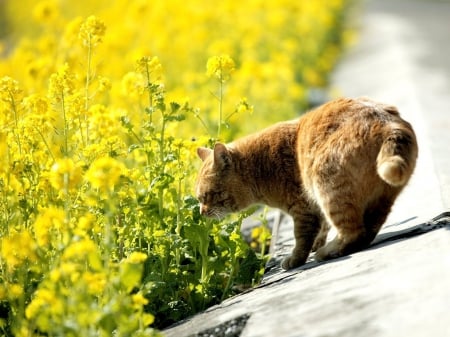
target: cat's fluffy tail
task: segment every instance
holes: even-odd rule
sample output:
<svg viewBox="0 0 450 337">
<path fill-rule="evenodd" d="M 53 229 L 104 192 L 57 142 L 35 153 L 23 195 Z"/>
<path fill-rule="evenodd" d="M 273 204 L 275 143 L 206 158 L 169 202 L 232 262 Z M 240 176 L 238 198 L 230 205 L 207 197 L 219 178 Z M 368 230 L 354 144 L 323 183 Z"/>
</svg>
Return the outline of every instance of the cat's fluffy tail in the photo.
<svg viewBox="0 0 450 337">
<path fill-rule="evenodd" d="M 411 176 L 415 166 L 418 150 L 415 134 L 410 124 L 400 118 L 399 122 L 394 122 L 390 123 L 383 142 L 377 157 L 377 171 L 380 177 L 388 184 L 394 186 L 404 186 Z"/>
</svg>

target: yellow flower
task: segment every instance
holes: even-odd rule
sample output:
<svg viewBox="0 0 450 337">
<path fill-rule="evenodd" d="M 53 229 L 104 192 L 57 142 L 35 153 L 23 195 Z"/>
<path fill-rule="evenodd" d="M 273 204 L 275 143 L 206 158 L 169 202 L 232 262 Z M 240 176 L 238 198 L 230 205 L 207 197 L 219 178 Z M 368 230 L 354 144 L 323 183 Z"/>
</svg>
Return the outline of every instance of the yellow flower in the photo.
<svg viewBox="0 0 450 337">
<path fill-rule="evenodd" d="M 64 158 L 55 162 L 52 167 L 50 173 L 49 179 L 52 186 L 57 190 L 68 190 L 76 188 L 81 181 L 82 176 L 82 172 L 81 168 L 74 163 L 72 159 L 68 158 Z"/>
<path fill-rule="evenodd" d="M 35 298 L 29 303 L 25 310 L 25 316 L 27 319 L 31 319 L 35 318 L 38 313 L 39 313 L 41 309 L 45 304 L 41 299 Z"/>
<path fill-rule="evenodd" d="M 259 227 L 254 227 L 251 232 L 251 238 L 254 240 L 258 239 L 260 236 L 262 232 L 262 226 L 257 226 Z"/>
<path fill-rule="evenodd" d="M 147 304 L 148 304 L 149 301 L 140 293 L 136 293 L 131 296 L 132 298 L 133 306 L 135 309 L 139 309 L 143 306 Z"/>
<path fill-rule="evenodd" d="M 37 244 L 42 247 L 50 244 L 51 236 L 55 234 L 59 235 L 64 231 L 66 218 L 65 211 L 61 209 L 54 207 L 50 207 L 40 212 L 36 219 L 34 223 L 34 230 L 36 238 Z"/>
<path fill-rule="evenodd" d="M 253 113 L 253 106 L 248 103 L 247 98 L 243 97 L 240 101 L 236 106 L 236 112 L 239 113 L 245 113 L 247 112 L 251 114 Z"/>
<path fill-rule="evenodd" d="M 36 249 L 36 245 L 31 235 L 28 231 L 25 230 L 19 233 L 10 234 L 9 236 L 5 237 L 1 240 L 1 257 L 5 262 L 8 268 L 12 270 L 20 265 L 26 261 L 33 262 L 37 260 Z"/>
<path fill-rule="evenodd" d="M 61 271 L 57 269 L 50 271 L 49 275 L 50 277 L 51 282 L 56 283 L 61 279 Z"/>
<path fill-rule="evenodd" d="M 82 276 L 83 281 L 87 284 L 88 292 L 89 294 L 94 295 L 100 295 L 104 290 L 107 282 L 106 275 L 103 273 L 99 273 L 85 272 Z"/>
<path fill-rule="evenodd" d="M 46 115 L 48 111 L 49 107 L 49 103 L 47 99 L 44 97 L 40 96 L 36 94 L 32 94 L 24 99 L 24 105 L 28 108 L 31 113 L 39 116 Z"/>
<path fill-rule="evenodd" d="M 8 290 L 8 294 L 10 298 L 15 299 L 20 298 L 23 294 L 23 287 L 20 285 L 16 283 L 9 285 Z"/>
<path fill-rule="evenodd" d="M 92 229 L 94 229 L 96 219 L 94 215 L 89 213 L 79 218 L 78 221 L 75 226 L 76 228 L 75 234 L 80 236 L 84 236 Z"/>
<path fill-rule="evenodd" d="M 40 328 L 44 330 L 48 329 L 48 313 L 55 315 L 61 315 L 64 311 L 64 304 L 62 300 L 56 296 L 56 294 L 50 290 L 45 288 L 41 288 L 36 291 L 34 299 L 30 303 L 25 310 L 25 315 L 27 319 L 33 319 L 39 317 L 38 323 Z M 45 311 L 49 311 L 46 316 Z"/>
<path fill-rule="evenodd" d="M 64 262 L 62 263 L 61 264 L 59 268 L 60 272 L 60 273 L 59 277 L 63 276 L 64 277 L 75 274 L 77 272 L 78 266 L 76 263 L 70 262 Z"/>
<path fill-rule="evenodd" d="M 94 242 L 89 239 L 82 239 L 84 240 L 74 242 L 64 250 L 63 257 L 62 255 L 63 260 L 78 259 L 82 259 L 89 255 L 91 253 L 96 252 L 97 248 Z"/>
<path fill-rule="evenodd" d="M 117 144 L 123 143 L 120 132 L 121 130 L 118 121 L 120 118 L 120 111 L 113 109 L 109 109 L 105 106 L 101 104 L 93 104 L 88 111 L 90 117 L 89 124 L 89 138 L 96 142 L 96 145 L 101 145 L 100 147 L 103 153 L 112 153 Z M 110 136 L 105 137 L 106 133 Z"/>
<path fill-rule="evenodd" d="M 72 94 L 75 88 L 74 75 L 70 71 L 67 63 L 60 67 L 58 71 L 50 76 L 49 85 L 49 96 L 53 98 L 56 102 L 60 102 L 65 96 Z"/>
<path fill-rule="evenodd" d="M 13 104 L 19 100 L 19 96 L 22 92 L 22 91 L 19 87 L 18 81 L 15 80 L 8 76 L 5 76 L 0 79 L 0 100 Z"/>
<path fill-rule="evenodd" d="M 101 76 L 98 76 L 98 89 L 99 93 L 102 93 L 111 89 L 111 81 L 109 78 Z"/>
<path fill-rule="evenodd" d="M 143 74 L 135 72 L 129 72 L 124 75 L 121 81 L 121 92 L 124 97 L 129 97 L 136 100 L 140 98 L 144 92 L 146 87 L 146 82 Z"/>
<path fill-rule="evenodd" d="M 92 15 L 90 16 L 82 23 L 79 34 L 80 39 L 82 40 L 84 45 L 89 47 L 94 46 L 101 42 L 104 35 L 105 35 L 106 27 L 103 21 Z"/>
<path fill-rule="evenodd" d="M 232 58 L 228 55 L 222 55 L 220 56 L 214 56 L 208 59 L 207 64 L 207 69 L 206 73 L 208 77 L 215 77 L 221 82 L 226 82 L 234 71 L 235 69 L 235 64 Z"/>
<path fill-rule="evenodd" d="M 132 252 L 128 258 L 127 257 L 127 262 L 135 264 L 144 262 L 147 258 L 147 256 L 145 253 L 139 252 Z"/>
<path fill-rule="evenodd" d="M 147 313 L 143 313 L 142 316 L 142 318 L 144 326 L 148 326 L 154 323 L 155 317 L 151 314 Z"/>
<path fill-rule="evenodd" d="M 119 180 L 121 176 L 125 170 L 125 165 L 117 160 L 110 157 L 103 157 L 94 161 L 86 173 L 86 178 L 94 188 L 97 188 L 101 190 L 108 191 L 112 190 Z"/>
<path fill-rule="evenodd" d="M 55 297 L 54 293 L 49 290 L 44 288 L 45 289 L 39 289 L 36 294 L 38 298 L 45 302 L 51 303 L 53 301 Z"/>
<path fill-rule="evenodd" d="M 157 56 L 153 56 L 155 57 L 144 57 L 140 58 L 137 62 L 137 72 L 141 73 L 142 74 L 150 81 L 155 82 L 160 80 L 162 75 L 162 66 Z"/>
</svg>

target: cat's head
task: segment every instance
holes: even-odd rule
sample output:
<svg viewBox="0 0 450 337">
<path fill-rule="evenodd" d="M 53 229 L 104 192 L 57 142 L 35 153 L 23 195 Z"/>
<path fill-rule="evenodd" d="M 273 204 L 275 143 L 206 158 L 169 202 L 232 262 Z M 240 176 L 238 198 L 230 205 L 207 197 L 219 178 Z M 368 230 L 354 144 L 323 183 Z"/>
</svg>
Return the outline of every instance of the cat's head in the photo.
<svg viewBox="0 0 450 337">
<path fill-rule="evenodd" d="M 242 180 L 242 175 L 237 171 L 237 167 L 231 151 L 225 144 L 217 143 L 213 150 L 201 147 L 197 149 L 197 153 L 203 163 L 198 176 L 195 189 L 196 195 L 200 202 L 200 211 L 203 216 L 221 218 L 230 213 L 235 212 L 250 206 L 251 202 L 251 195 L 248 188 Z"/>
</svg>

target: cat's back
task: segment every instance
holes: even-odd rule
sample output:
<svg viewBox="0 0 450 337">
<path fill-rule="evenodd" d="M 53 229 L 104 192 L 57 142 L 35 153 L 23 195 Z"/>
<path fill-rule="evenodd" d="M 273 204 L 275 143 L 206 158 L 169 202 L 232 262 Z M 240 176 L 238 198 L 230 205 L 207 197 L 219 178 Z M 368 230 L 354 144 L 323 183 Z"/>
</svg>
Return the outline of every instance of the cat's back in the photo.
<svg viewBox="0 0 450 337">
<path fill-rule="evenodd" d="M 307 137 L 306 140 L 311 140 L 314 138 L 327 138 L 336 133 L 340 133 L 339 137 L 344 137 L 349 136 L 354 137 L 355 133 L 367 132 L 374 127 L 381 127 L 388 123 L 396 120 L 402 121 L 396 108 L 392 106 L 386 105 L 363 97 L 355 99 L 349 98 L 342 98 L 331 101 L 304 115 L 300 120 L 302 136 Z"/>
<path fill-rule="evenodd" d="M 351 176 L 362 183 L 366 181 L 372 181 L 378 183 L 377 163 L 380 159 L 379 155 L 383 145 L 388 139 L 396 139 L 400 135 L 404 144 L 395 146 L 404 147 L 406 152 L 411 152 L 411 159 L 417 151 L 417 146 L 414 133 L 410 124 L 401 118 L 395 107 L 374 101 L 367 98 L 342 98 L 330 102 L 304 115 L 299 122 L 297 147 L 302 178 L 306 184 L 317 176 L 330 177 L 340 172 L 344 175 Z"/>
<path fill-rule="evenodd" d="M 278 160 L 284 157 L 289 158 L 296 157 L 296 146 L 298 131 L 299 119 L 292 120 L 279 122 L 260 131 L 239 139 L 228 145 L 232 148 L 238 149 L 244 156 L 256 156 L 260 155 L 267 159 L 269 162 Z"/>
<path fill-rule="evenodd" d="M 304 115 L 299 122 L 298 148 L 305 156 L 330 155 L 337 156 L 355 155 L 358 149 L 363 149 L 366 154 L 370 153 L 377 154 L 383 140 L 383 133 L 390 123 L 409 124 L 401 119 L 397 110 L 395 107 L 376 102 L 366 98 L 359 98 L 355 99 L 347 98 L 341 98 L 330 102 Z"/>
</svg>

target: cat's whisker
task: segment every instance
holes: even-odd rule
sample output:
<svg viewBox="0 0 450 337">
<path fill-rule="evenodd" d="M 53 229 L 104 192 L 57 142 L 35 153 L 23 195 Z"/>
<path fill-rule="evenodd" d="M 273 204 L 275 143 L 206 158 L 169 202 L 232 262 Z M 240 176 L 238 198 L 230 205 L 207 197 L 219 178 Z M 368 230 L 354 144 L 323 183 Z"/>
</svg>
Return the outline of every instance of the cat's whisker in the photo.
<svg viewBox="0 0 450 337">
<path fill-rule="evenodd" d="M 218 220 L 220 220 L 224 218 L 226 214 L 225 212 L 219 209 L 213 209 L 211 215 Z"/>
</svg>

